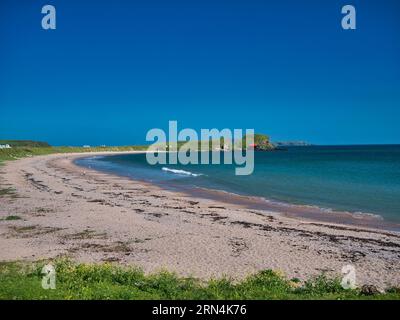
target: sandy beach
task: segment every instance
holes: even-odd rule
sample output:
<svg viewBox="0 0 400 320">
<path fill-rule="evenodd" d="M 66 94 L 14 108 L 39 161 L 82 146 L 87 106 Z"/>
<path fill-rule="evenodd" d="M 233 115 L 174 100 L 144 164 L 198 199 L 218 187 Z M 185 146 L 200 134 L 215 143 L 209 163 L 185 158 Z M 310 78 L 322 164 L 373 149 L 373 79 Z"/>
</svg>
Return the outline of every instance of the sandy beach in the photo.
<svg viewBox="0 0 400 320">
<path fill-rule="evenodd" d="M 226 275 L 238 279 L 262 269 L 280 270 L 289 278 L 294 277 L 304 280 L 324 272 L 331 276 L 340 276 L 342 267 L 348 264 L 355 265 L 358 284 L 373 284 L 383 287 L 400 286 L 400 234 L 385 230 L 337 224 L 289 217 L 264 210 L 251 209 L 241 206 L 163 189 L 157 186 L 79 167 L 72 162 L 75 158 L 85 156 L 81 153 L 32 157 L 8 162 L 0 168 L 0 189 L 15 188 L 15 194 L 4 195 L 0 199 L 0 261 L 24 260 L 34 261 L 65 256 L 80 262 L 111 262 L 138 266 L 149 272 L 167 269 L 184 276 L 190 275 L 206 279 Z M 4 220 L 10 215 L 19 216 L 20 220 Z"/>
</svg>

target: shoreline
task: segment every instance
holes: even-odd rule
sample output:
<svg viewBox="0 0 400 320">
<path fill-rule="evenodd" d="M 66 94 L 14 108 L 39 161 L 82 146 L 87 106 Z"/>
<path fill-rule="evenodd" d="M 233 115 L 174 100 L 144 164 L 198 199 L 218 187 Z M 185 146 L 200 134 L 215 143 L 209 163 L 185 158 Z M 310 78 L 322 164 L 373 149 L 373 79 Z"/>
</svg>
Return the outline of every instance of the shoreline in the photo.
<svg viewBox="0 0 400 320">
<path fill-rule="evenodd" d="M 205 279 L 226 275 L 238 279 L 263 269 L 280 270 L 289 277 L 296 277 L 302 280 L 324 273 L 333 276 L 340 276 L 342 267 L 347 264 L 355 265 L 358 284 L 376 284 L 384 287 L 400 285 L 400 235 L 395 232 L 290 217 L 263 210 L 245 208 L 239 205 L 163 189 L 155 185 L 77 166 L 72 162 L 78 157 L 112 154 L 103 152 L 86 154 L 60 154 L 27 158 L 9 162 L 1 167 L 1 188 L 16 188 L 15 196 L 1 197 L 2 205 L 0 211 L 0 261 L 51 259 L 61 256 L 68 256 L 79 262 L 99 262 L 106 261 L 142 267 L 147 272 L 152 272 L 165 268 L 184 276 L 191 275 Z M 20 216 L 19 220 L 10 221 L 3 219 L 11 215 Z"/>
<path fill-rule="evenodd" d="M 128 179 L 141 183 L 148 183 L 173 192 L 182 192 L 191 197 L 218 201 L 227 204 L 232 204 L 240 206 L 247 209 L 253 209 L 271 212 L 290 218 L 302 220 L 306 219 L 316 223 L 329 223 L 362 228 L 379 229 L 385 231 L 400 232 L 400 223 L 383 218 L 381 215 L 361 212 L 359 213 L 322 208 L 316 205 L 306 204 L 296 204 L 268 199 L 264 197 L 239 194 L 217 189 L 211 189 L 206 187 L 177 185 L 168 181 L 158 182 L 154 182 L 141 179 L 108 170 L 102 170 L 97 168 L 93 168 L 80 164 L 76 163 L 76 160 L 84 158 L 93 158 L 89 156 L 82 156 L 73 160 L 73 163 L 79 167 L 90 169 Z"/>
</svg>

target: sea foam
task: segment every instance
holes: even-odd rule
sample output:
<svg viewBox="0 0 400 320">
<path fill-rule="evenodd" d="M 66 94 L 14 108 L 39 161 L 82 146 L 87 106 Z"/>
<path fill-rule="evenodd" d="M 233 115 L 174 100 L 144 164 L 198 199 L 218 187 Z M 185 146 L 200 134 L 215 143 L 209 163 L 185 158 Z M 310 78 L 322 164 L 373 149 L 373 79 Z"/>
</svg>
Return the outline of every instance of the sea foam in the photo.
<svg viewBox="0 0 400 320">
<path fill-rule="evenodd" d="M 166 167 L 162 167 L 162 170 L 165 171 L 170 172 L 176 174 L 191 176 L 198 177 L 196 176 L 200 176 L 203 174 L 198 174 L 183 170 L 173 169 L 168 168 Z"/>
</svg>

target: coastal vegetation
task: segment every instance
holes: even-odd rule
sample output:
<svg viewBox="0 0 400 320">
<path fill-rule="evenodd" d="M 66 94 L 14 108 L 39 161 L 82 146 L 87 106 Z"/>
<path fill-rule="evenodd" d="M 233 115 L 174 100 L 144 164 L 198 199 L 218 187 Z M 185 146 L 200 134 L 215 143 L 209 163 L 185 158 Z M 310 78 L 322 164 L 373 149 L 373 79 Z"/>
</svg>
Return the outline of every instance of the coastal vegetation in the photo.
<svg viewBox="0 0 400 320">
<path fill-rule="evenodd" d="M 50 147 L 50 145 L 46 142 L 35 141 L 29 140 L 0 140 L 0 145 L 8 145 L 11 147 Z"/>
<path fill-rule="evenodd" d="M 149 147 L 145 145 L 115 146 L 92 146 L 94 147 L 87 146 L 83 147 L 69 146 L 51 146 L 46 142 L 40 142 L 28 140 L 0 140 L 0 144 L 4 145 L 9 144 L 11 148 L 0 149 L 0 162 L 7 160 L 13 160 L 26 157 L 59 153 L 69 153 L 92 152 L 123 151 L 136 151 L 145 150 Z M 259 134 L 254 134 L 254 143 L 257 147 L 256 150 L 273 150 L 274 146 L 271 144 L 267 135 Z M 194 141 L 194 149 L 201 150 L 201 141 Z M 219 144 L 221 150 L 226 149 L 224 138 L 221 138 Z M 187 142 L 179 141 L 177 144 L 178 150 Z M 244 136 L 243 141 L 243 148 L 247 148 L 246 143 Z M 213 145 L 212 141 L 209 141 L 209 150 L 211 150 Z"/>
<path fill-rule="evenodd" d="M 0 140 L 0 145 L 4 145 L 8 144 L 11 148 L 6 148 L 0 149 L 0 162 L 8 160 L 13 160 L 26 157 L 59 153 L 69 153 L 92 152 L 123 151 L 136 151 L 145 150 L 149 147 L 145 145 L 115 146 L 92 146 L 94 147 L 87 146 L 83 147 L 69 146 L 50 146 L 47 142 L 43 142 L 28 140 Z M 274 147 L 267 135 L 261 134 L 254 134 L 254 147 L 256 150 L 267 151 L 273 150 Z M 217 145 L 219 144 L 221 150 L 227 149 L 227 145 L 222 137 Z M 201 141 L 194 141 L 194 149 L 201 150 Z M 179 141 L 177 144 L 178 150 L 187 142 Z M 243 149 L 247 148 L 246 144 L 245 135 L 242 141 L 242 144 Z M 214 147 L 211 139 L 208 144 L 210 150 Z M 230 145 L 228 149 L 232 148 Z"/>
<path fill-rule="evenodd" d="M 85 147 L 76 147 L 62 146 L 58 147 L 46 146 L 37 146 L 37 143 L 33 142 L 32 144 L 23 145 L 18 145 L 10 148 L 4 149 L 0 149 L 0 162 L 7 160 L 13 160 L 26 157 L 59 153 L 73 153 L 86 152 L 127 151 L 146 150 L 146 146 L 107 146 Z"/>
<path fill-rule="evenodd" d="M 254 148 L 255 150 L 264 151 L 270 151 L 274 149 L 275 148 L 273 144 L 270 141 L 270 139 L 268 135 L 256 133 L 253 135 L 254 143 Z M 243 141 L 242 143 L 244 148 L 247 148 L 246 139 L 247 137 L 248 139 L 248 135 L 246 135 L 243 137 Z"/>
<path fill-rule="evenodd" d="M 175 274 L 165 271 L 146 275 L 142 270 L 132 267 L 123 267 L 108 263 L 98 264 L 77 264 L 65 259 L 60 259 L 53 262 L 56 272 L 56 289 L 43 289 L 41 284 L 43 278 L 42 269 L 45 264 L 44 262 L 29 263 L 15 262 L 6 262 L 0 263 L 0 299 L 201 299 L 205 300 L 210 299 L 341 299 L 400 299 L 400 289 L 390 289 L 383 293 L 376 293 L 359 289 L 347 290 L 342 288 L 338 279 L 330 279 L 322 275 L 305 282 L 301 282 L 297 279 L 287 279 L 282 273 L 266 270 L 259 272 L 240 281 L 234 281 L 228 278 L 215 279 L 204 281 L 191 277 L 179 277 Z"/>
<path fill-rule="evenodd" d="M 178 141 L 176 145 L 178 150 L 183 146 L 189 147 L 195 150 L 200 150 L 204 151 L 211 150 L 225 150 L 225 151 L 234 149 L 239 150 L 246 149 L 251 147 L 259 151 L 271 151 L 275 149 L 275 145 L 271 143 L 268 135 L 257 133 L 253 135 L 254 142 L 251 146 L 247 146 L 246 138 L 249 135 L 245 135 L 238 141 L 242 143 L 241 144 L 236 141 L 229 141 L 222 136 L 218 139 L 211 139 L 204 144 L 203 141 Z M 167 142 L 166 146 L 166 150 L 169 150 L 169 145 Z M 159 145 L 162 146 L 161 142 Z M 203 149 L 206 148 L 206 150 Z"/>
</svg>

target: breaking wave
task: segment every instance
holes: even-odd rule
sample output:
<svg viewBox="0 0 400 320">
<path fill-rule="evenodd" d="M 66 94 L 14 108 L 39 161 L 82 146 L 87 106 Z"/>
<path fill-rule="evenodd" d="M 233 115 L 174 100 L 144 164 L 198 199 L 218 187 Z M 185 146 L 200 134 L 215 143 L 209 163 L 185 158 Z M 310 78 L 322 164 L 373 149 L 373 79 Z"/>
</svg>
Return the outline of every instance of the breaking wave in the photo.
<svg viewBox="0 0 400 320">
<path fill-rule="evenodd" d="M 198 174 L 183 170 L 173 169 L 171 169 L 166 167 L 162 167 L 162 170 L 168 172 L 176 174 L 191 176 L 198 177 L 196 176 L 200 176 L 203 174 Z"/>
</svg>

